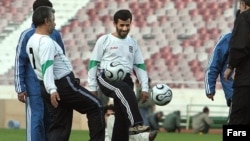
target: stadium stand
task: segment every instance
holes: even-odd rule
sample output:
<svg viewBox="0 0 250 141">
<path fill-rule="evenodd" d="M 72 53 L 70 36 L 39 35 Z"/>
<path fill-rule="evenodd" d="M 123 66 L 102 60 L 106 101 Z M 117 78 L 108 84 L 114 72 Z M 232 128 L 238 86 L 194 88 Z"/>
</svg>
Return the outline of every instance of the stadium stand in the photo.
<svg viewBox="0 0 250 141">
<path fill-rule="evenodd" d="M 104 1 L 100 0 L 90 0 L 92 1 L 77 0 L 74 4 L 66 0 L 59 1 L 53 0 L 52 1 L 56 10 L 57 28 L 61 30 L 62 35 L 66 48 L 67 55 L 73 63 L 77 76 L 81 78 L 85 83 L 87 74 L 87 64 L 91 51 L 96 40 L 100 35 L 114 31 L 112 23 L 112 14 L 119 8 L 130 8 L 134 15 L 133 27 L 130 34 L 137 39 L 140 44 L 146 60 L 147 67 L 151 76 L 160 81 L 166 80 L 173 88 L 185 87 L 198 88 L 203 87 L 201 83 L 204 77 L 204 70 L 206 67 L 209 56 L 216 41 L 222 33 L 228 32 L 232 28 L 234 17 L 234 0 L 223 0 L 217 1 L 213 0 L 209 1 L 199 0 L 108 0 Z M 21 13 L 16 11 L 25 4 L 24 13 L 20 18 L 19 22 L 24 23 L 29 20 L 24 18 L 31 14 L 31 4 L 26 0 L 8 0 L 0 3 L 4 8 L 0 12 L 8 14 L 8 10 L 14 13 Z M 1 69 L 1 79 L 10 79 L 6 74 L 13 76 L 13 64 L 3 62 L 13 62 L 13 47 L 11 54 L 8 49 L 1 48 L 0 61 L 4 69 Z M 6 18 L 1 24 L 0 31 L 10 23 L 16 21 L 10 18 Z M 18 29 L 24 29 L 23 26 L 19 26 Z"/>
<path fill-rule="evenodd" d="M 5 19 L 6 20 L 1 20 L 0 25 L 0 42 L 8 35 L 17 28 L 18 24 L 22 23 L 29 14 L 31 9 L 26 7 L 31 7 L 33 2 L 29 0 L 20 0 L 22 1 L 14 0 L 4 0 L 0 2 L 1 9 L 0 11 L 1 19 Z"/>
<path fill-rule="evenodd" d="M 13 84 L 14 73 L 13 69 L 15 58 L 15 52 L 17 43 L 21 32 L 25 29 L 29 28 L 31 24 L 32 6 L 33 1 L 28 1 L 31 4 L 27 5 L 24 4 L 28 2 L 26 0 L 20 0 L 22 4 L 23 4 L 23 8 L 30 11 L 22 22 L 16 25 L 16 29 L 11 32 L 5 36 L 5 38 L 1 41 L 0 42 L 0 62 L 1 64 L 0 75 L 3 75 L 3 80 L 0 80 L 6 83 L 5 84 L 9 85 L 9 82 L 13 82 L 10 84 Z M 58 19 L 57 26 L 56 28 L 60 28 L 63 25 L 67 24 L 68 21 L 74 17 L 75 13 L 81 6 L 81 4 L 85 5 L 84 4 L 81 0 L 74 0 L 76 1 L 70 3 L 66 0 L 61 0 L 60 3 L 55 0 L 51 1 L 56 4 L 54 4 L 54 8 L 58 11 L 62 11 L 63 7 L 66 10 L 63 12 L 67 12 L 67 14 L 58 14 L 56 15 L 56 19 Z M 11 4 L 12 6 L 17 8 L 19 7 L 18 3 L 16 6 L 16 1 L 19 3 L 19 0 L 11 0 Z M 62 6 L 65 6 L 66 5 L 70 8 L 65 8 Z M 12 22 L 7 19 L 8 23 Z M 1 5 L 3 1 L 0 1 Z M 75 9 L 71 7 L 75 7 L 77 9 Z M 68 10 L 71 9 L 71 12 Z M 81 3 L 80 5 L 78 4 Z"/>
</svg>

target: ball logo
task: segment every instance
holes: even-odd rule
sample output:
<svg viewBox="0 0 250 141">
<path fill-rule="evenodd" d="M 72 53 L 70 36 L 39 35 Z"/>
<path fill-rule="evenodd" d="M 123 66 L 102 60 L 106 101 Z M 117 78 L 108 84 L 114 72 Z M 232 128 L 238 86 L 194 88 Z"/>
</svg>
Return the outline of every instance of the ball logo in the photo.
<svg viewBox="0 0 250 141">
<path fill-rule="evenodd" d="M 106 71 L 106 77 L 112 78 L 113 76 L 113 75 L 110 71 Z"/>
<path fill-rule="evenodd" d="M 159 84 L 155 85 L 152 89 L 151 96 L 152 98 L 155 103 L 156 104 L 160 106 L 167 105 L 172 99 L 172 91 L 170 87 L 168 85 L 164 84 Z"/>
<path fill-rule="evenodd" d="M 165 97 L 167 97 L 164 93 L 163 94 L 159 94 L 156 96 L 156 100 L 161 101 L 163 101 Z M 164 86 L 162 85 L 156 85 L 156 87 L 160 90 L 164 89 Z"/>
<path fill-rule="evenodd" d="M 119 62 L 112 62 L 106 66 L 105 73 L 104 73 L 106 78 L 111 81 L 116 82 L 123 80 L 126 74 L 125 69 L 125 67 Z"/>
<path fill-rule="evenodd" d="M 119 63 L 117 62 L 113 62 L 109 65 L 112 67 L 115 67 L 119 65 Z"/>
<path fill-rule="evenodd" d="M 120 69 L 119 69 L 117 73 L 120 79 L 124 74 L 124 70 Z"/>
<path fill-rule="evenodd" d="M 161 101 L 162 101 L 166 98 L 169 98 L 172 94 L 173 93 L 169 90 L 168 92 L 167 90 L 167 93 L 160 94 L 156 96 L 156 100 Z"/>
</svg>

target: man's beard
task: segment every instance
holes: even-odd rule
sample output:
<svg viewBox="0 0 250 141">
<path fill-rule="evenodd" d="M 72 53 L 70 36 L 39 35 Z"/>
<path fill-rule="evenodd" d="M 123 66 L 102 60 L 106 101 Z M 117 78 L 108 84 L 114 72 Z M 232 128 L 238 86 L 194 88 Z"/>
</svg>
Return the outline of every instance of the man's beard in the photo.
<svg viewBox="0 0 250 141">
<path fill-rule="evenodd" d="M 129 31 L 130 30 L 126 31 L 126 33 L 122 31 L 117 29 L 117 32 L 119 36 L 119 38 L 123 38 L 122 39 L 126 38 L 129 32 Z"/>
</svg>

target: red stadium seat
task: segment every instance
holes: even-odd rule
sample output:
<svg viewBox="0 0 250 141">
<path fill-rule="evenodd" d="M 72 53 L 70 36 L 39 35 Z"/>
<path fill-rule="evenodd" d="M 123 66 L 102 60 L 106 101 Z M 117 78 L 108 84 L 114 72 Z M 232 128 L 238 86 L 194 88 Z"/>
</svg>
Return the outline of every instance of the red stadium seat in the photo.
<svg viewBox="0 0 250 141">
<path fill-rule="evenodd" d="M 118 8 L 128 8 L 132 11 L 133 17 L 132 26 L 130 34 L 136 38 L 142 49 L 145 60 L 149 73 L 157 80 L 168 80 L 172 81 L 176 80 L 185 82 L 188 81 L 194 81 L 199 82 L 203 80 L 204 74 L 204 69 L 207 63 L 208 54 L 210 54 L 216 42 L 221 34 L 232 29 L 235 17 L 233 12 L 234 4 L 234 0 L 222 1 L 188 0 L 104 0 L 93 0 L 84 5 L 69 22 L 60 28 L 64 43 L 65 43 L 66 51 L 73 63 L 79 77 L 86 79 L 86 63 L 88 60 L 96 40 L 100 35 L 116 31 L 113 25 L 112 16 Z M 9 23 L 22 23 L 31 11 L 33 2 L 29 0 L 2 0 L 0 3 L 1 8 L 0 13 L 3 20 L 0 22 L 0 33 L 4 30 Z M 198 88 L 203 86 L 195 84 L 187 84 L 172 83 L 171 86 L 179 88 L 184 87 Z M 156 66 L 154 62 L 160 62 Z M 144 38 L 142 37 L 155 37 L 153 38 Z"/>
</svg>

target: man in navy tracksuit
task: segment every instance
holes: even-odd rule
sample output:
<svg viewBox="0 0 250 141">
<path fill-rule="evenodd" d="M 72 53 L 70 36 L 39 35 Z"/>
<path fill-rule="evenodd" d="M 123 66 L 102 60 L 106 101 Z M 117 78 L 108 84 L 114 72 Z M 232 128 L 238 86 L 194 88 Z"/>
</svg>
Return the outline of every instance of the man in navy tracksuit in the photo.
<svg viewBox="0 0 250 141">
<path fill-rule="evenodd" d="M 233 80 L 231 79 L 228 81 L 227 82 L 224 78 L 224 71 L 226 70 L 226 66 L 228 61 L 228 56 L 229 42 L 231 38 L 232 33 L 228 33 L 221 36 L 213 51 L 213 52 L 209 61 L 208 67 L 206 71 L 205 78 L 205 90 L 207 97 L 213 100 L 216 92 L 215 87 L 216 89 L 216 82 L 219 75 L 220 79 L 225 95 L 226 101 L 227 101 L 227 105 L 230 106 L 231 100 L 231 98 L 233 94 L 233 87 L 232 89 Z"/>
<path fill-rule="evenodd" d="M 33 24 L 32 27 L 23 31 L 20 36 L 16 49 L 15 70 L 15 89 L 18 95 L 18 100 L 22 102 L 26 103 L 26 141 L 43 141 L 47 140 L 46 137 L 46 131 L 48 127 L 49 122 L 47 117 L 49 116 L 41 94 L 40 84 L 34 71 L 30 63 L 28 56 L 26 52 L 26 44 L 30 37 L 34 34 L 35 30 Z M 41 6 L 46 6 L 53 7 L 52 3 L 48 0 L 36 0 L 33 4 L 33 11 Z M 64 52 L 64 46 L 61 37 L 60 33 L 57 31 L 55 29 L 51 35 L 51 38 L 57 42 L 61 46 Z"/>
</svg>

